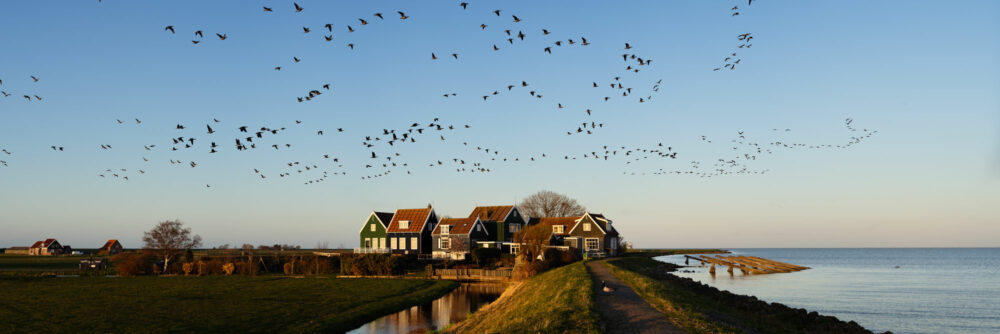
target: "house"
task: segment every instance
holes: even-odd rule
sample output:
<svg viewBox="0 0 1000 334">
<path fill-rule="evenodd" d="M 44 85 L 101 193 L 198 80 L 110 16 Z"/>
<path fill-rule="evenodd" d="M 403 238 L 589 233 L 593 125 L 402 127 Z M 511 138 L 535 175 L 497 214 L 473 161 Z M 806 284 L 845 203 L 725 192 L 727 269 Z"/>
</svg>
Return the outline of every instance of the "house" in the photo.
<svg viewBox="0 0 1000 334">
<path fill-rule="evenodd" d="M 387 229 L 386 235 L 389 242 L 390 253 L 397 254 L 430 254 L 432 249 L 431 245 L 432 239 L 431 235 L 438 222 L 438 217 L 430 204 L 427 208 L 413 209 L 400 209 L 396 210 Z"/>
<path fill-rule="evenodd" d="M 31 246 L 29 250 L 29 255 L 46 255 L 44 256 L 61 254 L 63 251 L 63 247 L 55 238 L 50 238 L 42 241 L 38 241 Z"/>
<path fill-rule="evenodd" d="M 529 221 L 529 225 L 542 224 L 551 227 L 552 233 L 549 245 L 564 246 L 591 257 L 616 256 L 620 237 L 619 233 L 613 226 L 612 221 L 601 214 L 586 213 L 581 216 L 565 217 L 535 218 Z"/>
<path fill-rule="evenodd" d="M 114 255 L 123 252 L 123 247 L 117 239 L 110 239 L 100 248 L 99 248 L 97 253 L 100 254 Z"/>
<path fill-rule="evenodd" d="M 522 214 L 515 205 L 507 205 L 505 206 L 478 206 L 470 213 L 469 218 L 476 218 L 480 219 L 492 238 L 489 240 L 479 242 L 479 246 L 491 248 L 499 248 L 503 251 L 510 252 L 513 242 L 514 234 L 518 232 L 528 222 L 528 218 Z"/>
<path fill-rule="evenodd" d="M 388 253 L 389 248 L 387 242 L 387 229 L 389 224 L 392 220 L 394 213 L 388 212 L 382 212 L 372 211 L 366 220 L 360 232 L 360 246 L 354 253 Z"/>
<path fill-rule="evenodd" d="M 478 217 L 471 217 L 467 218 L 442 218 L 432 233 L 432 257 L 438 259 L 450 258 L 456 260 L 464 260 L 478 242 L 486 240 L 493 240 L 489 232 L 482 222 Z"/>
</svg>

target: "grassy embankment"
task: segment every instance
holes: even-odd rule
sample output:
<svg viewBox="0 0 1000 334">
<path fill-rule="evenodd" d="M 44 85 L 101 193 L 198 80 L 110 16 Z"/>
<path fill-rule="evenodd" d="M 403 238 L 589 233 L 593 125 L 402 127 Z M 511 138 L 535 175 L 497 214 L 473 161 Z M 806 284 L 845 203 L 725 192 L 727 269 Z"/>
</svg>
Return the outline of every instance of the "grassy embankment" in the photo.
<svg viewBox="0 0 1000 334">
<path fill-rule="evenodd" d="M 793 309 L 778 303 L 769 304 L 754 297 L 738 295 L 716 289 L 689 279 L 669 274 L 676 266 L 659 262 L 647 257 L 635 257 L 612 260 L 606 262 L 610 270 L 618 277 L 628 284 L 650 304 L 665 314 L 677 326 L 692 333 L 871 333 L 853 322 L 843 322 L 834 317 L 819 315 L 815 312 L 808 312 L 802 309 Z"/>
<path fill-rule="evenodd" d="M 48 331 L 71 332 L 340 332 L 352 329 L 386 314 L 435 299 L 452 290 L 458 283 L 447 281 L 384 279 L 343 279 L 321 276 L 298 279 L 275 276 L 208 276 L 204 277 L 143 277 L 121 278 L 90 277 L 70 278 L 0 277 L 0 319 L 4 319 L 4 331 L 19 332 Z"/>
<path fill-rule="evenodd" d="M 470 318 L 449 328 L 446 332 L 455 333 L 600 333 L 598 317 L 593 308 L 593 294 L 591 278 L 583 262 L 577 262 L 562 267 L 550 270 L 507 289 L 498 300 L 473 314 Z"/>
</svg>

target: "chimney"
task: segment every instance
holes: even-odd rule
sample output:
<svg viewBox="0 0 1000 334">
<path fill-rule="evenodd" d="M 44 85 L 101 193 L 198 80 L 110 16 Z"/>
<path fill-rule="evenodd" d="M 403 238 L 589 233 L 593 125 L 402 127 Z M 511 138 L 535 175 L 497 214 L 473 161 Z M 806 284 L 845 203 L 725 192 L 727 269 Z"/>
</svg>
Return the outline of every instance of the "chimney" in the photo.
<svg viewBox="0 0 1000 334">
<path fill-rule="evenodd" d="M 427 206 L 428 209 L 432 208 L 432 206 L 429 202 Z"/>
</svg>

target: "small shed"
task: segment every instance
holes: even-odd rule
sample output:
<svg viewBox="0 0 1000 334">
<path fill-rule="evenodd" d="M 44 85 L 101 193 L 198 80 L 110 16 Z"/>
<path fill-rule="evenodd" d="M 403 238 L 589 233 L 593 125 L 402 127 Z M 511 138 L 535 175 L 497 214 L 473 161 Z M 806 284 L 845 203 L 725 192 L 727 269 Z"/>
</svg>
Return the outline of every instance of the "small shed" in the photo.
<svg viewBox="0 0 1000 334">
<path fill-rule="evenodd" d="M 86 259 L 80 259 L 79 270 L 82 271 L 89 271 L 102 270 L 107 269 L 108 262 L 106 258 L 90 258 Z"/>
<path fill-rule="evenodd" d="M 98 254 L 102 254 L 113 255 L 123 252 L 123 247 L 120 242 L 116 239 L 110 239 L 98 250 Z"/>
</svg>

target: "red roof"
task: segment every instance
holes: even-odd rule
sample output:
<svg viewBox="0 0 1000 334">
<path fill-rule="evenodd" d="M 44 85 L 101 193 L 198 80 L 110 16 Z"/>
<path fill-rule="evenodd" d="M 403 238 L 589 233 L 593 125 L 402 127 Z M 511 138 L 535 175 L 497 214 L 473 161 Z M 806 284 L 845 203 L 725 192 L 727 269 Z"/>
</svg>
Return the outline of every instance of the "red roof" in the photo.
<svg viewBox="0 0 1000 334">
<path fill-rule="evenodd" d="M 116 239 L 111 239 L 107 241 L 99 250 L 110 250 L 111 247 L 116 243 L 118 243 L 118 240 Z"/>
<path fill-rule="evenodd" d="M 52 245 L 52 243 L 56 242 L 56 239 L 52 238 L 49 238 L 43 241 L 38 241 L 31 246 L 30 248 L 35 248 L 42 247 L 47 248 Z"/>
<path fill-rule="evenodd" d="M 477 218 L 475 217 L 468 218 L 442 218 L 433 232 L 433 234 L 441 234 L 441 226 L 444 225 L 451 226 L 448 234 L 468 234 L 475 225 Z"/>
<path fill-rule="evenodd" d="M 433 210 L 429 205 L 427 208 L 413 209 L 397 209 L 387 230 L 388 233 L 399 232 L 405 233 L 410 232 L 418 232 L 422 231 L 424 224 L 433 211 Z M 409 225 L 408 228 L 404 229 L 399 228 L 399 221 L 409 221 Z"/>
<path fill-rule="evenodd" d="M 505 206 L 476 206 L 468 218 L 478 218 L 483 221 L 491 221 L 496 222 L 503 221 L 510 213 L 510 211 L 515 207 L 512 205 Z"/>
</svg>

